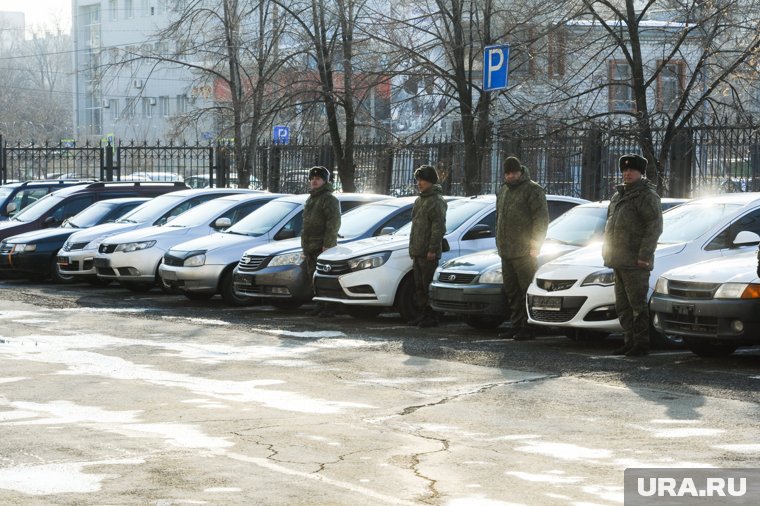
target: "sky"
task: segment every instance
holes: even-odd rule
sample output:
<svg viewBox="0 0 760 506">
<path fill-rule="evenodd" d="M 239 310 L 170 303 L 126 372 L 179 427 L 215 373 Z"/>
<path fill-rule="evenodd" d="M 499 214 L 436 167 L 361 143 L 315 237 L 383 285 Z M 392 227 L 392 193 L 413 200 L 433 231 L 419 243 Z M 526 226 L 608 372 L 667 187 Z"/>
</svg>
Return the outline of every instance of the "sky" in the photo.
<svg viewBox="0 0 760 506">
<path fill-rule="evenodd" d="M 45 27 L 51 30 L 60 27 L 65 32 L 70 31 L 71 17 L 71 0 L 0 0 L 0 11 L 12 11 L 25 13 L 26 26 L 28 31 L 33 28 L 41 27 Z"/>
</svg>

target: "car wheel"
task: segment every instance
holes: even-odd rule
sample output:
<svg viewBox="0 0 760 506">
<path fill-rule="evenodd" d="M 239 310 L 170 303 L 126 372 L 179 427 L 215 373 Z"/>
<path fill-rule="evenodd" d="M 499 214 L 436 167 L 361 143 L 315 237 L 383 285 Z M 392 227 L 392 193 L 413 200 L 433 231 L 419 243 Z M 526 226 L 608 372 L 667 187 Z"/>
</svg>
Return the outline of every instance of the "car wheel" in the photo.
<svg viewBox="0 0 760 506">
<path fill-rule="evenodd" d="M 464 320 L 467 325 L 476 329 L 497 329 L 503 322 L 505 317 L 497 316 L 469 315 L 464 317 Z"/>
<path fill-rule="evenodd" d="M 306 301 L 299 299 L 281 299 L 271 299 L 266 302 L 277 309 L 287 310 L 291 310 L 296 309 L 302 306 Z"/>
<path fill-rule="evenodd" d="M 233 279 L 233 270 L 229 269 L 221 278 L 219 291 L 224 301 L 228 304 L 234 306 L 245 306 L 252 305 L 256 301 L 252 298 L 239 296 L 234 292 Z"/>
<path fill-rule="evenodd" d="M 418 310 L 414 301 L 415 297 L 415 289 L 413 276 L 409 273 L 402 281 L 399 286 L 396 296 L 396 309 L 400 314 L 403 321 L 409 321 L 418 316 Z"/>
<path fill-rule="evenodd" d="M 150 291 L 154 285 L 149 283 L 129 282 L 120 282 L 121 286 L 125 288 L 130 291 L 138 293 L 144 293 Z"/>
<path fill-rule="evenodd" d="M 65 284 L 73 283 L 75 281 L 74 276 L 70 275 L 63 274 L 59 271 L 58 267 L 57 258 L 53 256 L 50 266 L 50 277 L 54 283 Z"/>
<path fill-rule="evenodd" d="M 689 350 L 698 356 L 707 358 L 712 357 L 725 357 L 731 355 L 737 348 L 739 346 L 731 343 L 716 342 L 705 338 L 689 337 L 685 337 L 684 341 Z"/>
<path fill-rule="evenodd" d="M 344 305 L 343 310 L 349 315 L 354 318 L 362 320 L 368 320 L 376 318 L 382 311 L 382 307 L 368 306 L 362 306 Z"/>
<path fill-rule="evenodd" d="M 198 292 L 183 292 L 186 298 L 193 301 L 205 301 L 211 299 L 215 295 L 214 293 Z"/>
</svg>

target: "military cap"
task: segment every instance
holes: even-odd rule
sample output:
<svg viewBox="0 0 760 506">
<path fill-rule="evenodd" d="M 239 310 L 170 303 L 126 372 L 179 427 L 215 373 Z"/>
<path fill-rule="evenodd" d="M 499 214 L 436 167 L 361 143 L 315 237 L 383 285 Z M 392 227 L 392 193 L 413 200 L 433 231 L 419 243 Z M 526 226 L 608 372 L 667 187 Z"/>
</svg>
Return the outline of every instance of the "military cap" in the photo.
<svg viewBox="0 0 760 506">
<path fill-rule="evenodd" d="M 434 184 L 438 183 L 438 175 L 434 167 L 429 165 L 423 165 L 414 171 L 414 178 L 424 180 Z"/>
<path fill-rule="evenodd" d="M 620 157 L 619 162 L 619 168 L 621 172 L 627 169 L 632 169 L 637 170 L 645 175 L 648 162 L 646 158 L 636 154 L 627 154 Z"/>
<path fill-rule="evenodd" d="M 308 178 L 311 179 L 314 177 L 318 177 L 323 179 L 327 183 L 330 179 L 330 173 L 326 167 L 320 166 L 313 166 L 309 171 Z"/>
<path fill-rule="evenodd" d="M 515 172 L 524 172 L 524 168 L 518 158 L 513 156 L 504 159 L 503 168 L 504 173 Z"/>
</svg>

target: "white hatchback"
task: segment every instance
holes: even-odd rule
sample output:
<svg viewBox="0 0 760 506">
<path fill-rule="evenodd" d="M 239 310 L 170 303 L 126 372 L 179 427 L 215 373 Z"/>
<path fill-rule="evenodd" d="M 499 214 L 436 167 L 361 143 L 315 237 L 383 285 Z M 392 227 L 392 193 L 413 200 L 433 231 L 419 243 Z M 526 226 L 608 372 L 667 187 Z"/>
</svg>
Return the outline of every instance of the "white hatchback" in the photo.
<svg viewBox="0 0 760 506">
<path fill-rule="evenodd" d="M 566 328 L 571 334 L 600 335 L 622 331 L 615 311 L 614 276 L 612 269 L 603 266 L 600 241 L 545 264 L 540 268 L 528 290 L 527 302 L 530 324 Z M 695 199 L 663 213 L 664 228 L 655 253 L 654 267 L 649 282 L 651 296 L 656 280 L 660 274 L 675 267 L 708 259 L 733 255 L 755 247 L 760 239 L 760 193 L 734 193 Z M 680 338 L 652 333 L 653 344 L 664 345 L 680 342 Z"/>
</svg>

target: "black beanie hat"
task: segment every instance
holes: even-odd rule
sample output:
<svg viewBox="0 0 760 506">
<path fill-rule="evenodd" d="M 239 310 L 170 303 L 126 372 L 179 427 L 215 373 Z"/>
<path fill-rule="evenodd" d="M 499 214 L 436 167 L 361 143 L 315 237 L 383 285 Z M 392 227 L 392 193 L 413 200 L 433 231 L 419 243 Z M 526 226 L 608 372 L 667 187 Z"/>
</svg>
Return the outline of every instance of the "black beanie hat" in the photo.
<svg viewBox="0 0 760 506">
<path fill-rule="evenodd" d="M 635 154 L 627 154 L 620 157 L 619 162 L 619 168 L 621 172 L 627 169 L 632 169 L 637 170 L 643 174 L 645 174 L 648 163 L 647 159 L 639 155 Z"/>
<path fill-rule="evenodd" d="M 523 166 L 522 166 L 520 161 L 517 157 L 511 156 L 504 160 L 503 167 L 504 173 L 513 172 L 523 172 L 524 170 Z"/>
<path fill-rule="evenodd" d="M 436 171 L 434 167 L 429 165 L 423 165 L 414 171 L 414 178 L 424 180 L 434 184 L 438 183 L 438 176 Z"/>
<path fill-rule="evenodd" d="M 321 166 L 313 166 L 309 171 L 308 178 L 310 179 L 314 177 L 318 177 L 322 178 L 325 182 L 329 182 L 330 178 L 330 172 L 325 167 Z"/>
</svg>

